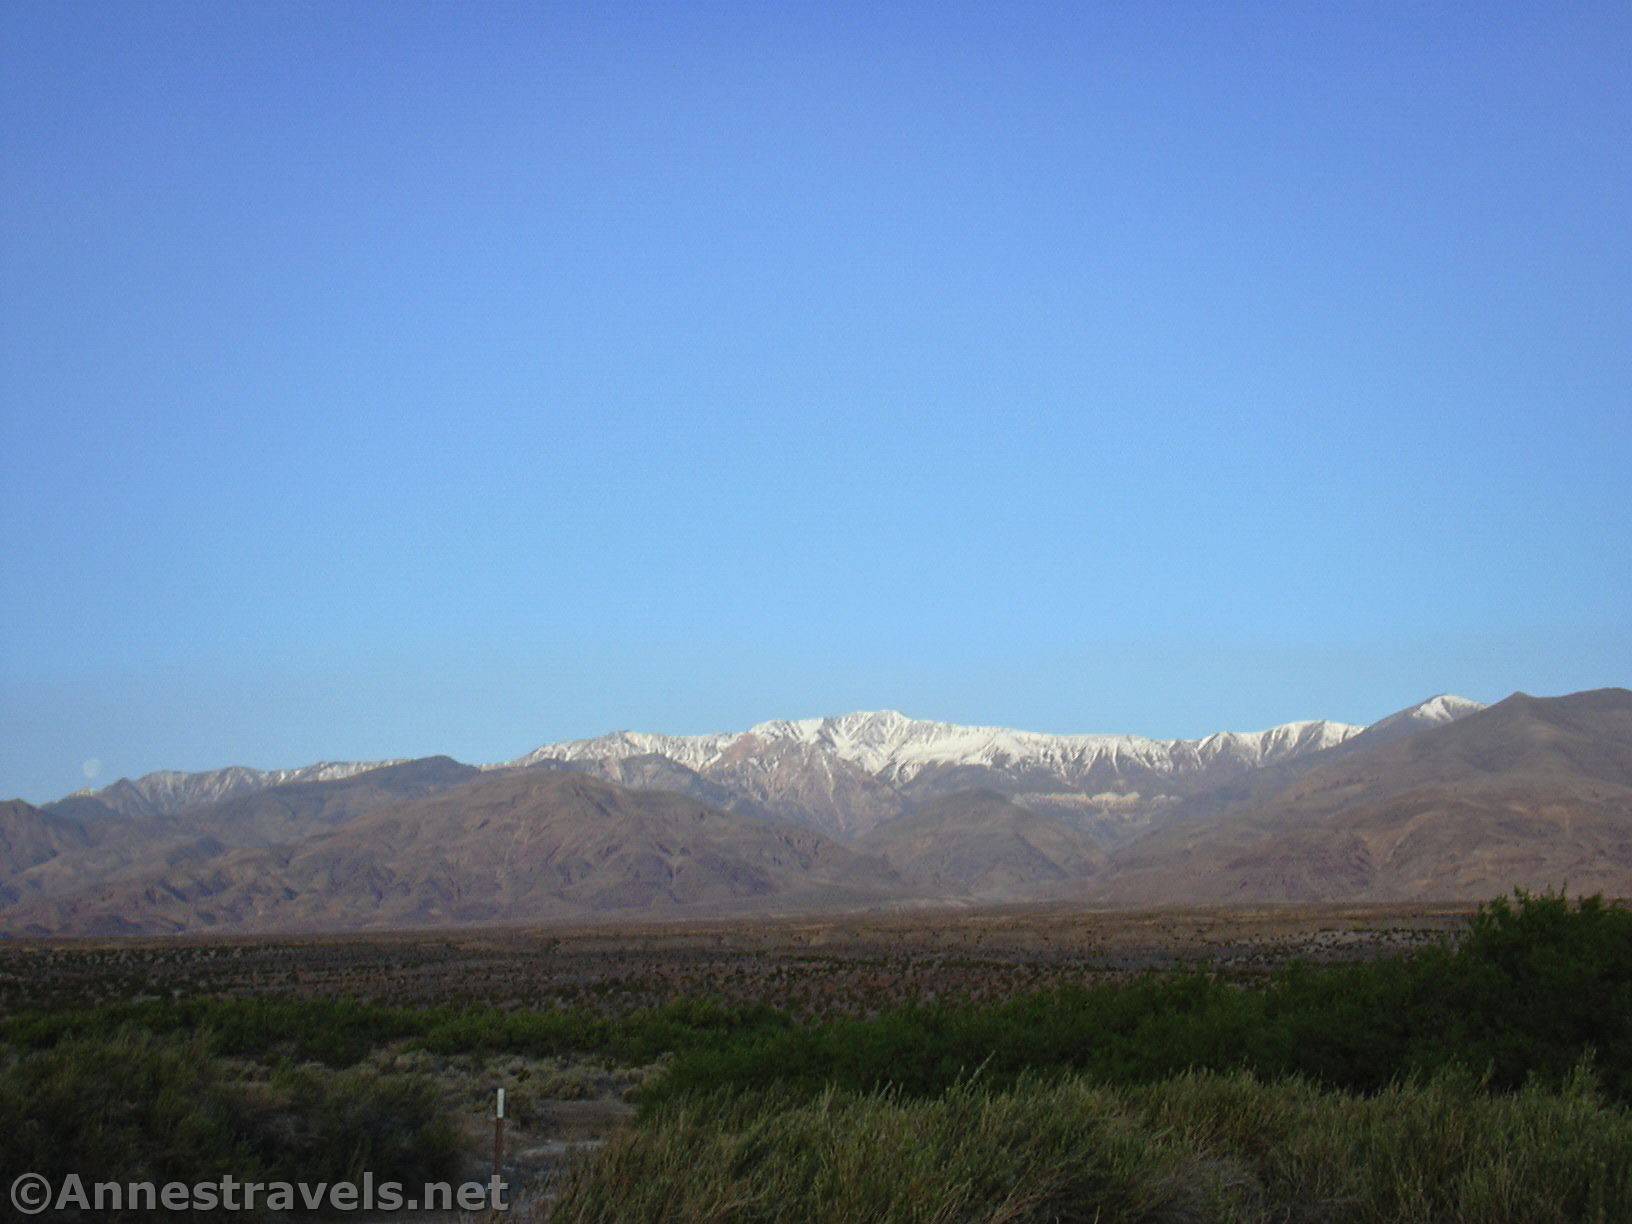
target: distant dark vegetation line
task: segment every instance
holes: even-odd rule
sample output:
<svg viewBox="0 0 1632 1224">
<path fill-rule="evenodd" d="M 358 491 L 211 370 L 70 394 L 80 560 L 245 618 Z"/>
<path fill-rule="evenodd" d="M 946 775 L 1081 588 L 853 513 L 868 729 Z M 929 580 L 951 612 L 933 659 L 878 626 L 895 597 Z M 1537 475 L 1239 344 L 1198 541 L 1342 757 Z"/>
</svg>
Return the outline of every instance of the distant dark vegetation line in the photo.
<svg viewBox="0 0 1632 1224">
<path fill-rule="evenodd" d="M 721 1042 L 684 1049 L 646 1095 L 648 1104 L 728 1088 L 895 1090 L 911 1096 L 934 1096 L 971 1077 L 999 1086 L 1030 1076 L 1077 1072 L 1096 1082 L 1117 1085 L 1151 1084 L 1188 1070 L 1247 1071 L 1267 1080 L 1297 1076 L 1331 1088 L 1368 1092 L 1447 1069 L 1471 1071 L 1499 1090 L 1516 1090 L 1533 1078 L 1561 1084 L 1583 1059 L 1593 1061 L 1602 1090 L 1615 1102 L 1632 1105 L 1632 911 L 1592 898 L 1573 903 L 1561 896 L 1520 896 L 1483 906 L 1460 945 L 1363 963 L 1323 967 L 1296 964 L 1275 973 L 1261 989 L 1235 985 L 1201 974 L 1151 974 L 1131 982 L 1051 991 L 993 1005 L 908 1006 L 865 1020 L 838 1020 L 768 1032 L 743 1032 Z"/>
<path fill-rule="evenodd" d="M 1448 1069 L 1471 1072 L 1499 1090 L 1516 1090 L 1533 1078 L 1561 1084 L 1581 1061 L 1590 1059 L 1607 1098 L 1632 1106 L 1632 910 L 1601 900 L 1521 894 L 1484 905 L 1459 944 L 1359 964 L 1286 967 L 1259 986 L 1239 985 L 1200 973 L 1152 973 L 1132 981 L 1052 990 L 997 1003 L 902 1006 L 870 1018 L 801 1023 L 777 1010 L 688 1000 L 613 1020 L 582 1010 L 528 1011 L 481 1007 L 402 1008 L 347 1001 L 272 998 L 182 999 L 19 1014 L 0 1021 L 0 1042 L 22 1053 L 50 1048 L 66 1039 L 115 1035 L 131 1029 L 198 1040 L 215 1055 L 278 1056 L 348 1067 L 381 1045 L 398 1041 L 436 1053 L 587 1054 L 636 1065 L 673 1056 L 645 1093 L 646 1106 L 733 1089 L 895 1091 L 912 1097 L 931 1097 L 972 1078 L 998 1087 L 1029 1077 L 1075 1073 L 1108 1085 L 1150 1084 L 1189 1070 L 1246 1071 L 1264 1079 L 1300 1077 L 1326 1087 L 1365 1092 Z"/>
<path fill-rule="evenodd" d="M 210 1054 L 229 1057 L 282 1057 L 340 1068 L 352 1066 L 379 1047 L 398 1042 L 442 1055 L 512 1053 L 541 1057 L 571 1054 L 596 1055 L 616 1063 L 646 1064 L 675 1051 L 731 1042 L 749 1034 L 761 1037 L 792 1026 L 790 1017 L 769 1007 L 731 1007 L 704 1000 L 682 1000 L 613 1020 L 586 1009 L 509 1010 L 488 1006 L 395 1007 L 343 999 L 252 997 L 162 1000 L 17 1014 L 0 1022 L 0 1043 L 25 1051 L 50 1049 L 64 1040 L 110 1037 L 132 1029 L 157 1035 L 196 1037 Z"/>
</svg>

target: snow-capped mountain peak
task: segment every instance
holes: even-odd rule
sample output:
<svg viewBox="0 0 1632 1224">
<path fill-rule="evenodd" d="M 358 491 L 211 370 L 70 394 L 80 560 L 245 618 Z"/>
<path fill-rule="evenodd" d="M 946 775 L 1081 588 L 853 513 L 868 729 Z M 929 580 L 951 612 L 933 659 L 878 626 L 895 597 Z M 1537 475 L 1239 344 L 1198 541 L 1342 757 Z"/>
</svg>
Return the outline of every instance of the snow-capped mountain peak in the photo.
<svg viewBox="0 0 1632 1224">
<path fill-rule="evenodd" d="M 101 799 L 105 804 L 128 815 L 174 815 L 184 810 L 289 783 L 337 781 L 384 766 L 401 763 L 400 759 L 365 762 L 320 762 L 297 768 L 267 770 L 238 766 L 195 772 L 164 770 L 147 773 L 134 780 L 124 779 L 100 790 L 84 790 L 75 794 Z"/>
<path fill-rule="evenodd" d="M 1415 727 L 1424 727 L 1453 722 L 1486 708 L 1482 703 L 1451 694 L 1438 694 L 1386 717 L 1373 724 L 1371 730 L 1380 731 L 1408 726 Z"/>
<path fill-rule="evenodd" d="M 896 710 L 854 712 L 838 716 L 761 722 L 744 732 L 689 736 L 668 736 L 623 731 L 590 739 L 543 746 L 510 764 L 522 767 L 546 761 L 615 760 L 654 752 L 703 771 L 750 737 L 761 744 L 796 743 L 819 749 L 887 781 L 901 783 L 932 766 L 1038 767 L 1081 775 L 1101 763 L 1121 763 L 1166 773 L 1183 773 L 1223 759 L 1249 766 L 1332 746 L 1363 730 L 1358 726 L 1321 720 L 1289 723 L 1260 732 L 1223 732 L 1197 740 L 1157 740 L 1134 735 L 1102 734 L 1057 734 L 914 719 Z"/>
<path fill-rule="evenodd" d="M 1484 708 L 1482 703 L 1451 694 L 1438 694 L 1405 712 L 1419 721 L 1434 722 L 1450 722 Z"/>
</svg>

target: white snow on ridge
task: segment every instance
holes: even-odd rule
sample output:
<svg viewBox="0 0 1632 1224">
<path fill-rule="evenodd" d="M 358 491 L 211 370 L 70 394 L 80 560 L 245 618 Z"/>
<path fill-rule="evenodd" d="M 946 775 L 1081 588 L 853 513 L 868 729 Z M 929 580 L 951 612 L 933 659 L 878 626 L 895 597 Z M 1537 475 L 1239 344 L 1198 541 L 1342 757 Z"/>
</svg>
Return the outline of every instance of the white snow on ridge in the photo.
<svg viewBox="0 0 1632 1224">
<path fill-rule="evenodd" d="M 1450 694 L 1439 694 L 1404 712 L 1409 716 L 1419 721 L 1440 723 L 1453 721 L 1484 708 L 1482 703 Z"/>
<path fill-rule="evenodd" d="M 784 741 L 818 747 L 879 777 L 903 783 L 930 766 L 1040 767 L 1058 772 L 1081 773 L 1100 762 L 1134 765 L 1161 772 L 1186 772 L 1222 759 L 1252 765 L 1331 747 L 1362 731 L 1363 727 L 1321 720 L 1289 723 L 1260 732 L 1224 732 L 1196 740 L 1157 740 L 1131 735 L 1099 734 L 1060 735 L 995 727 L 971 726 L 912 719 L 896 711 L 873 711 L 826 718 L 766 721 L 744 732 L 691 736 L 666 736 L 623 731 L 590 739 L 544 746 L 508 764 L 524 766 L 547 760 L 605 760 L 657 752 L 696 770 L 705 770 L 733 746 L 752 747 L 749 738 L 768 744 Z"/>
<path fill-rule="evenodd" d="M 1202 769 L 1216 762 L 1256 766 L 1333 747 L 1368 728 L 1325 720 L 1291 722 L 1257 732 L 1222 732 L 1194 740 L 1161 740 L 1118 734 L 1056 734 L 913 719 L 895 710 L 856 712 L 835 717 L 767 721 L 740 732 L 679 736 L 622 731 L 587 739 L 545 745 L 513 761 L 481 767 L 487 769 L 532 765 L 543 761 L 618 760 L 655 753 L 702 773 L 731 754 L 732 759 L 759 758 L 769 749 L 808 747 L 854 766 L 888 783 L 906 783 L 927 768 L 969 766 L 1011 769 L 1032 767 L 1078 781 L 1097 765 L 1130 766 L 1174 775 Z M 77 796 L 134 792 L 142 806 L 166 813 L 286 783 L 335 781 L 406 759 L 363 762 L 321 762 L 295 769 L 262 770 L 238 766 L 202 772 L 158 771 Z M 1442 693 L 1372 724 L 1373 729 L 1404 723 L 1431 725 L 1452 722 L 1484 708 L 1480 702 Z"/>
<path fill-rule="evenodd" d="M 1455 721 L 1486 708 L 1482 703 L 1450 694 L 1440 694 L 1382 719 L 1372 725 L 1372 729 L 1390 728 L 1402 724 L 1437 725 Z"/>
<path fill-rule="evenodd" d="M 401 762 L 397 759 L 371 762 L 321 762 L 298 768 L 263 770 L 240 766 L 231 766 L 219 770 L 198 772 L 160 771 L 143 775 L 133 784 L 150 799 L 158 799 L 189 789 L 195 789 L 200 781 L 207 780 L 229 789 L 236 785 L 263 788 L 294 782 L 317 782 L 341 780 L 363 772 Z"/>
<path fill-rule="evenodd" d="M 75 795 L 94 796 L 123 789 L 135 794 L 155 812 L 167 814 L 288 783 L 337 781 L 374 769 L 401 763 L 401 759 L 367 762 L 321 762 L 298 768 L 267 770 L 238 766 L 195 772 L 164 770 L 148 773 L 134 780 L 123 780 L 101 790 L 85 789 Z"/>
</svg>

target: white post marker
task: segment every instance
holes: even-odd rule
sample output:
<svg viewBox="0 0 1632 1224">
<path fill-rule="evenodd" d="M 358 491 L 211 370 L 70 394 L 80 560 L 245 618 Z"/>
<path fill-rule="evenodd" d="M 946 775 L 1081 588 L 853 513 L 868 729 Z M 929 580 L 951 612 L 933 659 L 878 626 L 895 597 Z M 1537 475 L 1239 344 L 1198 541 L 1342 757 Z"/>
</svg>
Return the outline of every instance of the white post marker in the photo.
<svg viewBox="0 0 1632 1224">
<path fill-rule="evenodd" d="M 501 1086 L 497 1091 L 495 1121 L 494 1153 L 493 1160 L 493 1173 L 495 1180 L 501 1176 L 502 1168 L 505 1107 L 505 1089 Z"/>
</svg>

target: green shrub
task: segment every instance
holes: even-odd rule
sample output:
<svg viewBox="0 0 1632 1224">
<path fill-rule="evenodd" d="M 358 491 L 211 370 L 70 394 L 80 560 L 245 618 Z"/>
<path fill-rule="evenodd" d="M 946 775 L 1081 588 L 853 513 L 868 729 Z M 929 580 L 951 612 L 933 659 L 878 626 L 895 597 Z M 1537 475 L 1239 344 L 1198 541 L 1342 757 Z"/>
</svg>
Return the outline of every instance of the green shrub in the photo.
<svg viewBox="0 0 1632 1224">
<path fill-rule="evenodd" d="M 1460 946 L 1358 964 L 1287 967 L 1261 985 L 1241 986 L 1199 974 L 1153 973 L 1132 982 L 1061 989 L 996 1003 L 904 1007 L 872 1017 L 793 1027 L 748 1028 L 684 1048 L 647 1095 L 649 1103 L 726 1088 L 753 1089 L 782 1085 L 813 1093 L 829 1085 L 861 1093 L 889 1086 L 917 1096 L 939 1093 L 978 1071 L 991 1083 L 1011 1082 L 1021 1074 L 1079 1072 L 1108 1084 L 1150 1083 L 1189 1069 L 1249 1070 L 1263 1077 L 1300 1076 L 1331 1087 L 1377 1092 L 1399 1078 L 1456 1066 L 1486 1076 L 1496 1089 L 1515 1090 L 1537 1074 L 1556 1084 L 1583 1058 L 1593 1058 L 1610 1098 L 1632 1103 L 1632 912 L 1603 902 L 1521 894 L 1482 908 Z"/>
<path fill-rule="evenodd" d="M 1592 1220 L 1596 1194 L 1623 1210 L 1628 1151 L 1586 1140 L 1587 1120 L 1624 1145 L 1625 1115 L 1592 1102 L 1575 1069 L 1589 1060 L 1609 1103 L 1632 1104 L 1632 911 L 1598 901 L 1522 894 L 1483 906 L 1459 945 L 1347 966 L 1292 966 L 1255 985 L 1172 972 L 982 1004 L 913 1005 L 864 1019 L 801 1024 L 772 1009 L 683 1001 L 611 1020 L 581 1009 L 409 1008 L 320 999 L 176 999 L 0 1019 L 0 1168 L 56 1174 L 94 1171 L 103 1180 L 199 1180 L 221 1174 L 336 1181 L 362 1169 L 410 1184 L 453 1166 L 456 1140 L 427 1081 L 355 1066 L 372 1051 L 542 1058 L 589 1056 L 599 1064 L 665 1064 L 640 1090 L 651 1137 L 691 1135 L 721 1154 L 697 1173 L 700 1196 L 760 1193 L 743 1178 L 793 1133 L 764 1114 L 771 1099 L 845 1170 L 847 1142 L 885 1151 L 889 1186 L 839 1185 L 821 1164 L 775 1164 L 772 1172 L 814 1203 L 881 1203 L 894 1212 L 893 1187 L 930 1174 L 872 1130 L 879 1117 L 916 1128 L 929 1153 L 971 1170 L 950 1217 L 1090 1201 L 1124 1217 L 1193 1209 L 1195 1185 L 1231 1204 L 1355 1201 L 1420 1219 L 1517 1219 L 1549 1177 Z M 983 1165 L 942 1129 L 954 1115 L 998 1138 L 1003 1158 Z M 627 1142 L 606 1157 L 657 1177 L 685 1152 Z M 1062 1109 L 1088 1092 L 1096 1102 L 1040 1129 L 1041 1155 L 1012 1128 L 1051 1101 Z M 1321 1159 L 1400 1173 L 1395 1182 L 1329 1183 L 1314 1172 Z M 227 1078 L 224 1057 L 282 1067 L 256 1085 Z M 1067 1150 L 1083 1163 L 1062 1182 L 1032 1177 Z M 1226 1198 L 1249 1169 L 1248 1199 Z"/>
<path fill-rule="evenodd" d="M 1479 1061 L 1490 1063 L 1497 1083 L 1514 1087 L 1535 1071 L 1561 1077 L 1589 1049 L 1609 1092 L 1622 1102 L 1632 1102 L 1632 910 L 1592 896 L 1573 904 L 1561 895 L 1520 894 L 1482 907 L 1454 958 L 1438 1018 L 1445 1047 L 1477 1049 Z"/>
<path fill-rule="evenodd" d="M 108 1036 L 74 1036 L 23 1056 L 0 1069 L 0 1170 L 39 1172 L 58 1185 L 71 1172 L 89 1182 L 152 1183 L 213 1181 L 228 1173 L 240 1180 L 311 1182 L 356 1181 L 363 1170 L 406 1184 L 452 1177 L 458 1156 L 458 1136 L 430 1082 L 417 1077 L 381 1075 L 360 1070 L 338 1074 L 310 1066 L 283 1070 L 264 1083 L 232 1082 L 200 1038 L 165 1037 L 127 1028 Z"/>
<path fill-rule="evenodd" d="M 284 1057 L 340 1068 L 354 1065 L 382 1046 L 402 1041 L 441 1055 L 514 1053 L 534 1057 L 592 1053 L 623 1064 L 647 1064 L 667 1052 L 790 1027 L 790 1018 L 766 1006 L 731 1007 L 706 1000 L 681 1000 L 611 1021 L 582 1009 L 508 1010 L 489 1006 L 391 1007 L 343 999 L 252 997 L 182 999 L 19 1014 L 0 1020 L 0 1046 L 39 1051 L 74 1037 L 105 1037 L 130 1027 L 161 1035 L 197 1037 L 212 1054 L 253 1058 Z"/>
<path fill-rule="evenodd" d="M 0 1070 L 0 1170 L 40 1172 L 56 1184 L 69 1173 L 111 1181 L 193 1182 L 229 1171 L 246 1178 L 265 1171 L 234 1094 L 222 1083 L 213 1063 L 196 1042 L 166 1041 L 132 1029 L 108 1037 L 65 1040 L 49 1050 L 27 1056 Z"/>
<path fill-rule="evenodd" d="M 445 1111 L 435 1085 L 423 1076 L 383 1075 L 361 1070 L 333 1073 L 305 1066 L 278 1071 L 256 1098 L 254 1143 L 264 1162 L 288 1181 L 360 1181 L 363 1171 L 372 1171 L 377 1179 L 411 1184 L 429 1180 L 451 1180 L 456 1171 L 460 1135 Z"/>
</svg>

